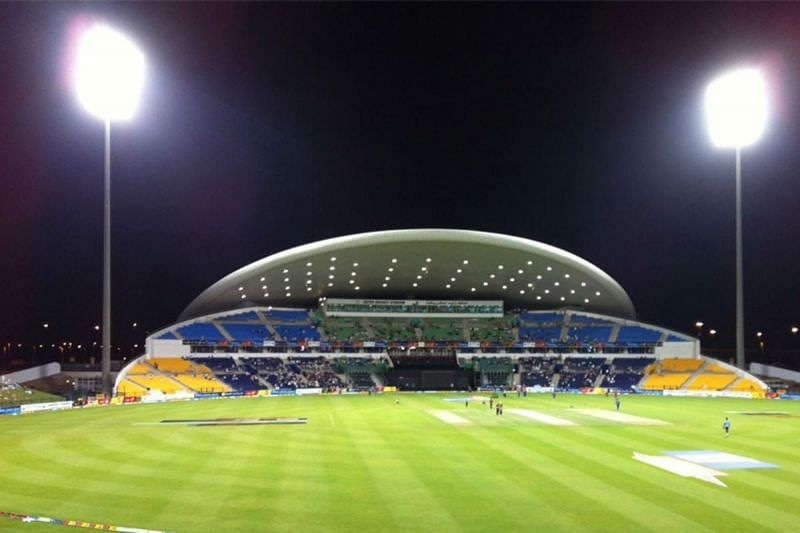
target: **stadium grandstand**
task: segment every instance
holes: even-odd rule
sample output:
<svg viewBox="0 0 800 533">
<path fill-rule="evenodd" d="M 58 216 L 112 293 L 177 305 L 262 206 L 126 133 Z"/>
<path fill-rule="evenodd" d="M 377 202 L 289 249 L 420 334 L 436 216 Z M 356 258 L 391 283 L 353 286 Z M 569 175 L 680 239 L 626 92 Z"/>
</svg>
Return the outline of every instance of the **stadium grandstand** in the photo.
<svg viewBox="0 0 800 533">
<path fill-rule="evenodd" d="M 711 391 L 748 394 L 766 391 L 766 384 L 740 369 L 702 355 L 699 340 L 683 333 L 637 321 L 633 303 L 619 283 L 588 261 L 552 246 L 512 236 L 463 230 L 419 229 L 368 233 L 330 239 L 293 248 L 247 265 L 214 283 L 186 307 L 177 322 L 147 337 L 145 353 L 122 369 L 116 379 L 115 394 L 128 397 L 277 393 L 307 389 L 324 390 L 396 388 L 403 390 L 435 390 L 493 388 L 536 390 L 685 391 L 700 394 Z"/>
</svg>

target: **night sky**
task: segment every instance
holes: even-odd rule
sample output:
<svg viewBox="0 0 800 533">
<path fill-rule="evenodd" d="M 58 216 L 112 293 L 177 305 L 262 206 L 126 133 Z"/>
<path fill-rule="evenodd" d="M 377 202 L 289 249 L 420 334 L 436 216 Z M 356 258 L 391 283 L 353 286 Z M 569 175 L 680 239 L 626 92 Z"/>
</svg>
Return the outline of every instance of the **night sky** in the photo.
<svg viewBox="0 0 800 533">
<path fill-rule="evenodd" d="M 129 34 L 143 48 L 148 60 L 148 83 L 137 118 L 112 128 L 112 243 L 114 343 L 141 343 L 146 333 L 170 324 L 197 294 L 229 272 L 272 253 L 316 240 L 358 232 L 419 227 L 459 228 L 504 233 L 546 242 L 583 257 L 609 273 L 629 292 L 641 320 L 692 333 L 697 319 L 718 330 L 719 348 L 734 344 L 734 153 L 711 146 L 702 117 L 703 88 L 717 74 L 737 65 L 758 65 L 766 72 L 772 93 L 770 122 L 760 143 L 743 151 L 746 329 L 752 347 L 756 330 L 765 331 L 768 349 L 791 348 L 789 328 L 800 323 L 800 4 L 731 3 L 513 4 L 4 3 L 0 5 L 0 249 L 4 282 L 0 286 L 0 342 L 92 342 L 101 316 L 102 264 L 103 125 L 80 108 L 69 85 L 69 50 L 78 28 L 95 17 Z"/>
</svg>

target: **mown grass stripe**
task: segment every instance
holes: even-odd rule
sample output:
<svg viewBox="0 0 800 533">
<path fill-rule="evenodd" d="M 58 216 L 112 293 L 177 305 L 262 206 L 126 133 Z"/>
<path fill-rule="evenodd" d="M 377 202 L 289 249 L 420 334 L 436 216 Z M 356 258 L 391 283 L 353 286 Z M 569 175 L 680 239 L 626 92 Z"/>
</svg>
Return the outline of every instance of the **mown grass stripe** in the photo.
<svg viewBox="0 0 800 533">
<path fill-rule="evenodd" d="M 587 429 L 587 433 L 580 437 L 573 434 L 554 435 L 547 446 L 536 449 L 556 461 L 567 449 L 572 456 L 571 465 L 589 475 L 593 472 L 601 472 L 620 486 L 627 486 L 649 495 L 653 503 L 662 507 L 667 503 L 672 511 L 711 529 L 732 527 L 737 528 L 756 528 L 760 526 L 758 519 L 740 511 L 738 508 L 726 509 L 726 504 L 720 503 L 731 495 L 723 489 L 715 486 L 709 486 L 699 481 L 680 478 L 671 473 L 661 472 L 653 473 L 645 466 L 635 462 L 630 457 L 629 446 L 636 446 L 636 442 L 630 442 L 625 448 L 608 451 L 598 445 L 603 431 Z M 720 511 L 728 511 L 714 514 L 714 518 L 709 521 L 709 507 L 715 507 Z"/>
</svg>

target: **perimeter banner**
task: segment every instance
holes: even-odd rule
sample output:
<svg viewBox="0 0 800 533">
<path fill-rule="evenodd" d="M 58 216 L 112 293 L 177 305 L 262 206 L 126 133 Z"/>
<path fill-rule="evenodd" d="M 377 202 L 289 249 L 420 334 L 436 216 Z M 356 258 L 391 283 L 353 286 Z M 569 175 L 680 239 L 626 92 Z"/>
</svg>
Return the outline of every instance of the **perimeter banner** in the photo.
<svg viewBox="0 0 800 533">
<path fill-rule="evenodd" d="M 68 409 L 72 409 L 72 402 L 68 401 L 63 401 L 61 402 L 33 403 L 20 406 L 21 413 L 37 412 L 42 411 L 51 411 Z"/>
<path fill-rule="evenodd" d="M 700 390 L 668 390 L 670 389 L 662 391 L 664 396 L 693 397 L 717 397 L 740 398 L 745 398 L 750 399 L 754 397 L 752 393 L 748 391 L 722 391 Z"/>
</svg>

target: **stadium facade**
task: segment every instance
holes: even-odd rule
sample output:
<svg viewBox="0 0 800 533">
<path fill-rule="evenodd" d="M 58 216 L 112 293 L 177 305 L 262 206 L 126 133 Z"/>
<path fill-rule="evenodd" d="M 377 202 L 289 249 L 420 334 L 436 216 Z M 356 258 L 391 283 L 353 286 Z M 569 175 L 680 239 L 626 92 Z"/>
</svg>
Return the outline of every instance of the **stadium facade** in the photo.
<svg viewBox="0 0 800 533">
<path fill-rule="evenodd" d="M 763 394 L 765 383 L 735 367 L 702 356 L 699 340 L 685 334 L 637 321 L 634 305 L 620 284 L 592 263 L 553 246 L 513 236 L 464 230 L 414 229 L 350 235 L 307 244 L 266 257 L 229 274 L 205 290 L 184 309 L 177 322 L 147 337 L 145 354 L 121 370 L 114 389 L 118 395 L 143 397 L 233 394 L 275 394 L 308 391 L 395 387 L 408 390 L 495 387 L 535 390 L 625 391 L 733 395 Z"/>
</svg>

